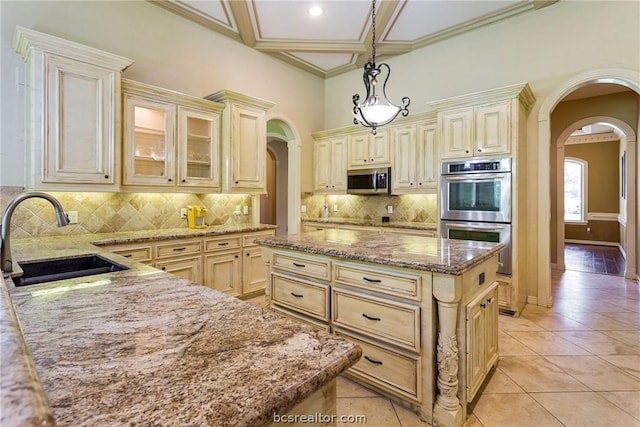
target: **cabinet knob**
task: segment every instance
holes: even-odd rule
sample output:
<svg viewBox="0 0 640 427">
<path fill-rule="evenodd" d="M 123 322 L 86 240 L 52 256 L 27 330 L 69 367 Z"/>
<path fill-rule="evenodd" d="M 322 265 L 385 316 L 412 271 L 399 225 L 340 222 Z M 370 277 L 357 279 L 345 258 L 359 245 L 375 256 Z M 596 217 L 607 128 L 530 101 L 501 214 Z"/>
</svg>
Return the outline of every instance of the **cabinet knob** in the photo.
<svg viewBox="0 0 640 427">
<path fill-rule="evenodd" d="M 364 158 L 364 162 L 367 162 L 366 158 L 365 160 Z"/>
<path fill-rule="evenodd" d="M 326 185 L 326 188 L 329 188 L 329 185 Z"/>
<path fill-rule="evenodd" d="M 239 258 L 239 256 L 237 255 L 235 255 L 235 258 Z"/>
<path fill-rule="evenodd" d="M 335 185 L 332 185 L 332 188 L 335 188 Z"/>
<path fill-rule="evenodd" d="M 413 186 L 413 183 L 410 183 L 410 186 Z"/>
<path fill-rule="evenodd" d="M 421 186 L 422 184 L 422 182 L 419 182 L 418 185 Z"/>
<path fill-rule="evenodd" d="M 172 179 L 170 178 L 169 177 L 168 182 L 172 182 Z"/>
<path fill-rule="evenodd" d="M 373 162 L 374 160 L 374 158 L 369 159 Z"/>
<path fill-rule="evenodd" d="M 482 152 L 482 149 L 480 148 L 479 147 L 477 151 L 479 152 Z"/>
<path fill-rule="evenodd" d="M 465 153 L 469 153 L 469 150 L 465 150 Z"/>
<path fill-rule="evenodd" d="M 484 304 L 480 304 L 480 307 L 484 308 L 482 309 L 486 308 L 486 304 L 482 303 Z"/>
<path fill-rule="evenodd" d="M 109 175 L 107 174 L 105 174 L 104 177 L 105 179 L 109 179 Z"/>
<path fill-rule="evenodd" d="M 182 179 L 182 183 L 186 183 L 186 179 Z"/>
<path fill-rule="evenodd" d="M 235 184 L 239 184 L 239 181 L 235 181 Z"/>
<path fill-rule="evenodd" d="M 161 267 L 161 268 L 164 272 L 166 269 L 166 267 Z"/>
</svg>

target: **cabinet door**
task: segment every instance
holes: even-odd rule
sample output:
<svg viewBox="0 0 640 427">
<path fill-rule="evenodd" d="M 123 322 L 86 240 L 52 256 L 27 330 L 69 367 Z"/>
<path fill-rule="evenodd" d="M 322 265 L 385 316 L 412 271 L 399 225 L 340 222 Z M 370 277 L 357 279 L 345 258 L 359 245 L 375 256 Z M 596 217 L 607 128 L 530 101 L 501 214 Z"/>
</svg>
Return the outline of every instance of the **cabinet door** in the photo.
<svg viewBox="0 0 640 427">
<path fill-rule="evenodd" d="M 414 190 L 417 186 L 416 177 L 416 144 L 416 125 L 408 125 L 399 127 L 393 129 L 393 146 L 394 152 L 392 174 L 392 193 L 401 193 Z"/>
<path fill-rule="evenodd" d="M 348 150 L 348 168 L 365 168 L 370 167 L 371 160 L 369 150 L 369 140 L 370 132 L 362 132 L 360 133 L 349 135 Z"/>
<path fill-rule="evenodd" d="M 342 192 L 347 190 L 347 137 L 337 137 L 332 139 L 331 144 L 331 159 L 330 163 L 331 183 L 331 191 Z"/>
<path fill-rule="evenodd" d="M 194 257 L 190 257 L 170 259 L 156 262 L 155 267 L 172 274 L 190 281 L 201 284 L 202 282 L 202 261 L 200 256 L 196 256 Z"/>
<path fill-rule="evenodd" d="M 124 184 L 129 184 L 163 186 L 175 186 L 174 137 L 175 105 L 141 98 L 132 95 L 124 94 Z"/>
<path fill-rule="evenodd" d="M 485 327 L 486 333 L 485 340 L 486 344 L 485 365 L 485 372 L 488 372 L 497 361 L 499 356 L 498 353 L 498 325 L 499 305 L 497 293 L 498 291 L 496 286 L 493 290 L 486 295 L 485 302 L 486 306 L 485 311 Z"/>
<path fill-rule="evenodd" d="M 369 133 L 369 146 L 370 164 L 375 167 L 387 167 L 391 165 L 391 154 L 389 133 L 387 129 L 381 130 L 379 129 L 375 135 Z"/>
<path fill-rule="evenodd" d="M 471 401 L 479 389 L 484 379 L 486 370 L 485 355 L 485 339 L 486 335 L 485 326 L 485 316 L 484 309 L 479 302 L 468 307 L 467 308 L 467 400 Z"/>
<path fill-rule="evenodd" d="M 204 258 L 204 272 L 203 285 L 215 290 L 235 296 L 240 295 L 241 291 L 241 250 L 235 250 L 206 255 Z"/>
<path fill-rule="evenodd" d="M 133 243 L 131 244 L 118 244 L 106 246 L 102 246 L 102 248 L 109 251 L 120 255 L 131 260 L 147 264 L 150 264 L 153 259 L 153 252 L 151 244 L 137 243 Z"/>
<path fill-rule="evenodd" d="M 231 146 L 231 178 L 230 189 L 236 191 L 264 192 L 266 184 L 266 173 L 265 169 L 266 157 L 266 132 L 265 113 L 258 111 L 238 106 L 233 107 Z"/>
<path fill-rule="evenodd" d="M 437 127 L 436 123 L 432 123 L 428 124 L 424 123 L 417 126 L 416 154 L 415 158 L 416 164 L 416 182 L 418 189 L 431 190 L 437 189 L 437 184 L 439 176 L 438 172 L 438 155 L 437 132 Z"/>
<path fill-rule="evenodd" d="M 114 106 L 116 97 L 115 91 L 116 75 L 114 71 L 82 62 L 46 54 L 46 89 L 45 122 L 44 131 L 46 135 L 42 148 L 44 152 L 42 182 L 47 183 L 98 184 L 113 184 L 117 182 L 115 168 L 116 138 L 116 127 Z M 40 164 L 32 167 L 39 168 Z"/>
<path fill-rule="evenodd" d="M 472 157 L 473 155 L 473 127 L 473 110 L 471 107 L 459 110 L 445 111 L 438 115 L 439 126 L 441 134 L 442 154 L 442 159 Z"/>
<path fill-rule="evenodd" d="M 331 185 L 331 172 L 332 167 L 331 162 L 331 140 L 327 139 L 319 140 L 314 143 L 314 192 L 325 192 L 330 191 Z"/>
<path fill-rule="evenodd" d="M 178 172 L 179 186 L 193 186 L 206 187 L 211 191 L 217 191 L 220 187 L 219 152 L 220 118 L 218 114 L 210 113 L 179 106 L 178 111 Z"/>
<path fill-rule="evenodd" d="M 475 143 L 476 153 L 473 155 L 483 155 L 508 154 L 510 150 L 509 119 L 509 109 L 510 101 L 475 107 Z"/>
<path fill-rule="evenodd" d="M 258 245 L 257 247 L 247 248 L 243 249 L 243 259 L 242 264 L 243 268 L 242 283 L 242 293 L 247 294 L 253 292 L 264 290 L 266 286 L 265 264 L 262 258 L 261 248 Z"/>
</svg>

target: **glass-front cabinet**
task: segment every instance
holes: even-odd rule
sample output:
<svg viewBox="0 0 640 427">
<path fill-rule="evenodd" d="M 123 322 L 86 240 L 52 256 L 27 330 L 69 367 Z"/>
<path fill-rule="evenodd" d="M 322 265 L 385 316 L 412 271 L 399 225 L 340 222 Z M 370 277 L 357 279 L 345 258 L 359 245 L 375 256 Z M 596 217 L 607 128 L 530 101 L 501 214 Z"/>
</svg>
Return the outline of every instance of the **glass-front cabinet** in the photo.
<svg viewBox="0 0 640 427">
<path fill-rule="evenodd" d="M 197 98 L 123 79 L 124 131 L 124 173 L 123 184 L 128 187 L 144 190 L 170 187 L 174 190 L 199 188 L 211 192 L 220 191 L 220 119 L 223 106 L 218 103 Z"/>
</svg>

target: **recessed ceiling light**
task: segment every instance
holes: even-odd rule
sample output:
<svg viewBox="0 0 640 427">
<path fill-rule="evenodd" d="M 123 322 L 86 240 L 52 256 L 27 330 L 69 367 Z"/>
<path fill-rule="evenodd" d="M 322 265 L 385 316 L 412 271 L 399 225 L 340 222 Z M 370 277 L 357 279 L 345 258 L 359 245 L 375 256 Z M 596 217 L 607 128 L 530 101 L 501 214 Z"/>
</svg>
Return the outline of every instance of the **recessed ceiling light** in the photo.
<svg viewBox="0 0 640 427">
<path fill-rule="evenodd" d="M 312 16 L 318 16 L 322 15 L 324 11 L 323 10 L 320 6 L 313 6 L 308 9 L 308 13 Z"/>
</svg>

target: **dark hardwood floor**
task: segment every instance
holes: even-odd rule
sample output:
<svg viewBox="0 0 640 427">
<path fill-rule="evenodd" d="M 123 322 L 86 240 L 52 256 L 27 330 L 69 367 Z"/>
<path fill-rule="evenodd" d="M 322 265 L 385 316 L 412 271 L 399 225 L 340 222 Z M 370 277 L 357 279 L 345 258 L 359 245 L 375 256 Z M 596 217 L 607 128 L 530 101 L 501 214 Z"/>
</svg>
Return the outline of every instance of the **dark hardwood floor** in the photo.
<svg viewBox="0 0 640 427">
<path fill-rule="evenodd" d="M 625 273 L 625 260 L 619 248 L 611 246 L 601 246 L 593 245 L 571 244 L 567 243 L 565 246 L 565 266 L 566 270 L 621 276 Z"/>
</svg>

